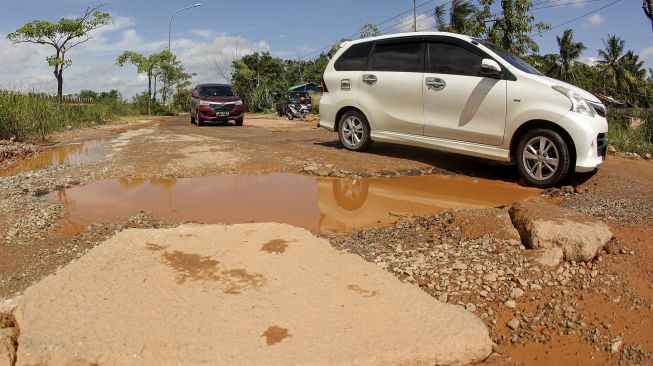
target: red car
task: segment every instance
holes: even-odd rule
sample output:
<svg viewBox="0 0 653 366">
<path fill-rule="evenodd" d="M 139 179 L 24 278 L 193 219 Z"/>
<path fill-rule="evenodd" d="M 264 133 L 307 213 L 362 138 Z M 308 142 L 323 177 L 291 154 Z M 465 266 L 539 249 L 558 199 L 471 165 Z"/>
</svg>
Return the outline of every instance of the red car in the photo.
<svg viewBox="0 0 653 366">
<path fill-rule="evenodd" d="M 200 84 L 195 87 L 191 97 L 191 106 L 190 110 L 191 122 L 200 126 L 205 122 L 227 122 L 231 120 L 235 121 L 236 125 L 240 127 L 243 123 L 244 113 L 244 106 L 241 98 L 236 95 L 230 85 L 226 84 Z"/>
</svg>

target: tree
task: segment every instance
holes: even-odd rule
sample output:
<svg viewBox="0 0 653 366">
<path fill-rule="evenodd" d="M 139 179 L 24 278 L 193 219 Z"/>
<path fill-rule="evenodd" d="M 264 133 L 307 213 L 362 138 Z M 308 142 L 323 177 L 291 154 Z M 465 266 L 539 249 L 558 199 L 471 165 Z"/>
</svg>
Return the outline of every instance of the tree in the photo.
<svg viewBox="0 0 653 366">
<path fill-rule="evenodd" d="M 137 73 L 146 75 L 148 79 L 148 104 L 147 102 L 148 115 L 152 115 L 152 100 L 156 97 L 153 93 L 153 83 L 154 85 L 154 91 L 156 91 L 156 80 L 162 69 L 163 64 L 174 58 L 174 54 L 167 50 L 165 50 L 158 53 L 154 53 L 147 57 L 141 54 L 131 51 L 126 51 L 117 58 L 116 64 L 121 67 L 126 63 L 131 63 L 137 67 Z"/>
<path fill-rule="evenodd" d="M 360 27 L 359 31 L 360 39 L 378 36 L 382 34 L 381 33 L 380 29 L 376 26 L 370 23 L 367 23 Z"/>
<path fill-rule="evenodd" d="M 340 40 L 333 44 L 330 50 L 327 54 L 328 57 L 331 58 L 337 53 L 340 48 L 342 43 L 344 42 L 351 41 L 351 39 L 349 38 L 341 38 Z"/>
<path fill-rule="evenodd" d="M 489 15 L 480 10 L 468 0 L 453 0 L 448 11 L 449 19 L 445 21 L 447 13 L 446 5 L 444 4 L 437 6 L 434 11 L 434 15 L 436 22 L 436 28 L 440 31 L 452 32 L 462 34 L 466 34 L 472 36 L 480 36 L 485 30 L 484 19 Z"/>
<path fill-rule="evenodd" d="M 85 99 L 96 100 L 98 97 L 98 93 L 92 90 L 81 90 L 79 94 L 79 98 L 81 99 Z"/>
<path fill-rule="evenodd" d="M 493 24 L 487 31 L 487 37 L 489 41 L 496 44 L 507 51 L 519 55 L 525 55 L 531 53 L 537 53 L 540 48 L 530 35 L 534 31 L 541 32 L 551 28 L 548 24 L 540 22 L 535 23 L 535 17 L 528 14 L 532 6 L 532 0 L 501 0 L 501 6 L 502 12 L 499 18 L 495 19 Z M 479 2 L 484 6 L 484 9 L 488 15 L 494 0 L 480 0 Z"/>
<path fill-rule="evenodd" d="M 66 58 L 66 53 L 71 49 L 90 40 L 92 31 L 111 23 L 111 18 L 110 14 L 99 10 L 103 5 L 92 8 L 87 8 L 83 14 L 76 18 L 62 18 L 56 24 L 48 21 L 36 20 L 29 22 L 18 29 L 14 32 L 7 35 L 8 39 L 15 44 L 18 43 L 30 43 L 44 45 L 48 45 L 54 48 L 55 52 L 54 54 L 46 58 L 49 66 L 53 68 L 53 72 L 57 82 L 57 97 L 60 104 L 63 99 L 63 80 L 64 70 L 72 65 L 72 61 Z"/>
<path fill-rule="evenodd" d="M 566 29 L 563 33 L 562 37 L 558 36 L 556 37 L 559 48 L 559 54 L 554 67 L 556 77 L 560 80 L 567 82 L 571 81 L 573 79 L 577 79 L 575 64 L 582 53 L 587 47 L 581 42 L 574 42 L 573 37 L 573 29 Z"/>
<path fill-rule="evenodd" d="M 176 55 L 169 53 L 160 59 L 161 63 L 159 67 L 160 71 L 160 76 L 164 86 L 162 89 L 163 100 L 166 104 L 169 98 L 173 96 L 173 86 L 178 85 L 177 89 L 179 90 L 178 84 L 191 79 L 193 75 L 186 72 L 181 62 L 177 60 Z"/>
</svg>

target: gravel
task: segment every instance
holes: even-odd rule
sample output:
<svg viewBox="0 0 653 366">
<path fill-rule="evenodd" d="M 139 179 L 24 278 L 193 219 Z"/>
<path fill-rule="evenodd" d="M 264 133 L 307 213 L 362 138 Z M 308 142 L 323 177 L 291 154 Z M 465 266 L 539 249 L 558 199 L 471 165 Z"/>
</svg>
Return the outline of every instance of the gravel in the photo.
<svg viewBox="0 0 653 366">
<path fill-rule="evenodd" d="M 565 262 L 558 267 L 545 267 L 537 264 L 530 253 L 514 240 L 501 240 L 487 236 L 480 238 L 462 237 L 460 228 L 454 225 L 452 212 L 446 211 L 436 216 L 407 218 L 391 227 L 361 230 L 356 232 L 323 234 L 336 248 L 357 254 L 392 273 L 402 281 L 415 284 L 427 293 L 440 301 L 459 305 L 479 315 L 488 327 L 494 342 L 498 344 L 511 343 L 525 344 L 530 342 L 547 343 L 553 336 L 575 334 L 603 349 L 616 335 L 595 321 L 576 311 L 587 294 L 616 298 L 621 295 L 645 308 L 653 305 L 631 292 L 622 293 L 624 285 L 617 276 L 605 274 L 601 267 L 604 255 L 623 255 L 619 253 L 609 254 L 603 250 L 595 261 L 588 263 Z M 634 359 L 653 361 L 650 354 L 633 351 Z"/>
</svg>

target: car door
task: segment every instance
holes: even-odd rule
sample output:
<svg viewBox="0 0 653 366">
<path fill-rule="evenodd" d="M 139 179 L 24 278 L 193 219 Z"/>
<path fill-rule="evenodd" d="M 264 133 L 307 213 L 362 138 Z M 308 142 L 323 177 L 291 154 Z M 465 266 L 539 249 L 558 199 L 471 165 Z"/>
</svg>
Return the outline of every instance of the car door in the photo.
<svg viewBox="0 0 653 366">
<path fill-rule="evenodd" d="M 424 134 L 428 136 L 491 145 L 499 145 L 503 144 L 506 116 L 506 104 L 507 82 L 504 77 L 485 77 L 481 68 L 482 60 L 490 57 L 480 50 L 464 41 L 442 38 L 428 40 L 427 66 L 423 82 L 424 124 Z"/>
<path fill-rule="evenodd" d="M 421 84 L 423 79 L 424 61 L 424 44 L 421 38 L 409 37 L 405 39 L 383 41 L 377 41 L 370 57 L 369 71 L 363 72 L 359 80 L 359 91 L 358 98 L 361 105 L 370 119 L 372 130 L 396 132 L 417 135 L 423 135 L 424 118 L 422 103 L 422 91 Z"/>
</svg>

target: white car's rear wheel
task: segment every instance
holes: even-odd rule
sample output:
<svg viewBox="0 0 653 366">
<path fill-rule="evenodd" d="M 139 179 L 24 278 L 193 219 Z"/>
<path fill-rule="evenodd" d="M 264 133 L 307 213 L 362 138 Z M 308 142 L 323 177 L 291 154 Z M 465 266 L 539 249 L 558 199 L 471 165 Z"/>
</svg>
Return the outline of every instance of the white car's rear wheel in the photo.
<svg viewBox="0 0 653 366">
<path fill-rule="evenodd" d="M 340 120 L 338 129 L 340 140 L 344 147 L 349 150 L 356 151 L 365 151 L 371 146 L 372 142 L 370 135 L 370 128 L 366 118 L 361 112 L 353 110 L 344 113 Z"/>
</svg>

